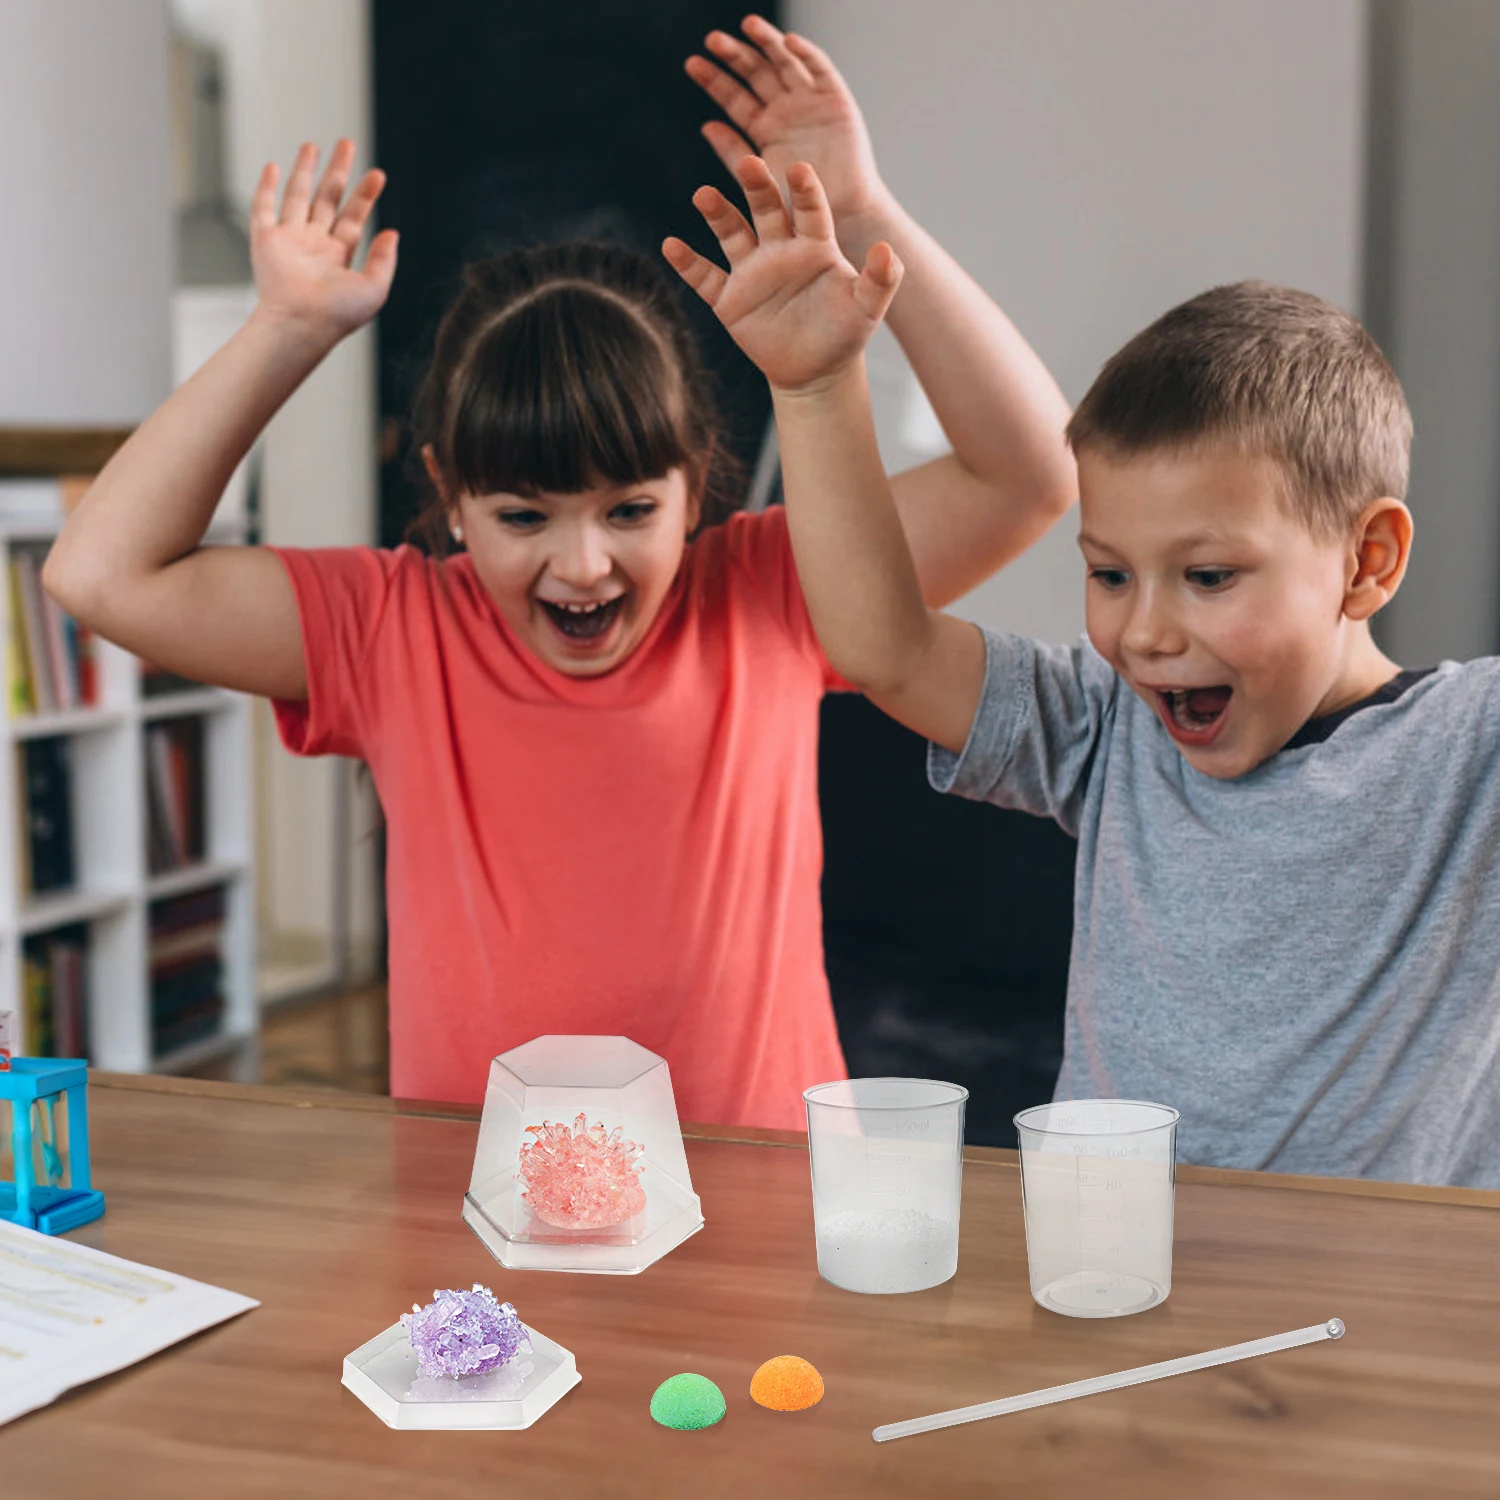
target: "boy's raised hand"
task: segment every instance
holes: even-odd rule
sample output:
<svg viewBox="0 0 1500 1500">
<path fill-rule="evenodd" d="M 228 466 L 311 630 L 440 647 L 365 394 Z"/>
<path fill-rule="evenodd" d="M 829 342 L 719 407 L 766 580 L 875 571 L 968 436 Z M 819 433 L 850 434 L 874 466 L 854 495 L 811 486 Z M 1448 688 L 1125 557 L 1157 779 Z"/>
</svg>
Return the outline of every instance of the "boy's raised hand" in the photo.
<svg viewBox="0 0 1500 1500">
<path fill-rule="evenodd" d="M 867 131 L 854 97 L 826 54 L 805 38 L 779 29 L 759 15 L 749 15 L 742 24 L 748 43 L 719 30 L 708 33 L 704 45 L 721 66 L 700 55 L 690 56 L 685 65 L 688 75 L 723 109 L 733 126 L 717 120 L 703 126 L 703 135 L 732 173 L 744 157 L 758 152 L 783 186 L 794 162 L 809 162 L 823 183 L 836 224 L 873 210 L 883 193 Z"/>
<path fill-rule="evenodd" d="M 860 356 L 888 308 L 901 279 L 901 265 L 892 248 L 883 242 L 872 247 L 858 272 L 837 247 L 829 204 L 816 172 L 805 162 L 788 166 L 786 201 L 766 161 L 748 154 L 733 168 L 751 211 L 751 223 L 713 187 L 701 187 L 692 199 L 719 242 L 730 267 L 727 272 L 674 237 L 664 242 L 663 253 L 671 265 L 712 309 L 739 346 L 777 389 L 796 392 L 835 378 Z"/>
<path fill-rule="evenodd" d="M 354 256 L 366 224 L 385 184 L 384 173 L 368 170 L 345 199 L 355 152 L 354 142 L 344 138 L 336 143 L 321 181 L 313 186 L 319 152 L 312 143 L 301 146 L 278 212 L 276 198 L 279 169 L 275 162 L 264 167 L 252 200 L 250 234 L 252 264 L 261 309 L 304 324 L 335 341 L 368 322 L 382 306 L 388 294 L 396 266 L 397 232 L 383 229 L 371 242 L 362 270 L 353 267 Z"/>
</svg>

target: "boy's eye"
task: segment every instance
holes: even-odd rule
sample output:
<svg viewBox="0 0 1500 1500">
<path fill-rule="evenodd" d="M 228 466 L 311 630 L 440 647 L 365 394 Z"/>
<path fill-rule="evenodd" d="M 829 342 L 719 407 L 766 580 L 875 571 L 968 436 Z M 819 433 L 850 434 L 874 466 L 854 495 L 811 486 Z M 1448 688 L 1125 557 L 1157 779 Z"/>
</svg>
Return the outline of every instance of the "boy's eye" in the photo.
<svg viewBox="0 0 1500 1500">
<path fill-rule="evenodd" d="M 1234 571 L 1226 568 L 1197 568 L 1188 570 L 1187 577 L 1194 586 L 1209 591 L 1217 590 L 1225 586 L 1234 577 Z"/>
<path fill-rule="evenodd" d="M 1123 587 L 1128 581 L 1128 575 L 1123 569 L 1104 567 L 1096 567 L 1089 570 L 1089 578 L 1108 590 L 1115 590 Z"/>
<path fill-rule="evenodd" d="M 514 508 L 495 512 L 495 519 L 502 525 L 511 529 L 520 530 L 532 529 L 544 521 L 545 517 L 541 511 L 530 508 Z"/>
<path fill-rule="evenodd" d="M 621 503 L 612 508 L 609 514 L 611 519 L 629 524 L 643 521 L 650 517 L 657 509 L 657 502 L 649 500 L 634 500 Z"/>
</svg>

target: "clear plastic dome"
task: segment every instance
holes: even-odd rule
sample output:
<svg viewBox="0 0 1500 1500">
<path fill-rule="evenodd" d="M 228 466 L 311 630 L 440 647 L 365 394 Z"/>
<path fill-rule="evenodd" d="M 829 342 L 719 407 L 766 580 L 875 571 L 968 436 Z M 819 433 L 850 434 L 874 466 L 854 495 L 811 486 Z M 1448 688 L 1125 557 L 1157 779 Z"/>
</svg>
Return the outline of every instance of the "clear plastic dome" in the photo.
<svg viewBox="0 0 1500 1500">
<path fill-rule="evenodd" d="M 703 1226 L 701 1205 L 692 1188 L 667 1064 L 664 1059 L 622 1036 L 540 1036 L 492 1061 L 472 1178 L 463 1209 L 464 1219 L 499 1262 L 508 1268 L 632 1274 L 643 1270 Z"/>
</svg>

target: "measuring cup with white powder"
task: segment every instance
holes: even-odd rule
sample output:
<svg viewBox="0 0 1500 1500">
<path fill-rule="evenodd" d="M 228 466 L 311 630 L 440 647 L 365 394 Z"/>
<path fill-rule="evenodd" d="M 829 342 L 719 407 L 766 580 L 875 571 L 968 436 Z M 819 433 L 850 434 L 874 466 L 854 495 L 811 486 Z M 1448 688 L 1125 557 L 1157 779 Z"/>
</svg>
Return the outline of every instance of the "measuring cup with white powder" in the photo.
<svg viewBox="0 0 1500 1500">
<path fill-rule="evenodd" d="M 860 1293 L 897 1293 L 921 1290 L 951 1279 L 957 1268 L 964 1112 L 967 1089 L 946 1082 L 901 1078 L 865 1078 L 822 1084 L 804 1091 L 809 1133 L 818 1269 L 823 1278 L 836 1286 Z"/>
</svg>

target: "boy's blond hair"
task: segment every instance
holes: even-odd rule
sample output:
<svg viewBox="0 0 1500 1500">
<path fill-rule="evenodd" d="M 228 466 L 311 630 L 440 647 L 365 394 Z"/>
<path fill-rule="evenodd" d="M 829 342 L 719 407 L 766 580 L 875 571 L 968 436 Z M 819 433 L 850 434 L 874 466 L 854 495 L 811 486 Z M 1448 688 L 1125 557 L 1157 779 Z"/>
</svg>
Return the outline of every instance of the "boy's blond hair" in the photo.
<svg viewBox="0 0 1500 1500">
<path fill-rule="evenodd" d="M 1118 457 L 1226 440 L 1249 453 L 1270 455 L 1284 470 L 1288 504 L 1318 533 L 1347 532 L 1369 501 L 1384 497 L 1405 499 L 1413 421 L 1399 380 L 1372 338 L 1355 319 L 1317 296 L 1256 280 L 1212 288 L 1168 311 L 1110 358 L 1079 405 L 1066 431 L 1075 454 L 1091 448 Z"/>
</svg>

